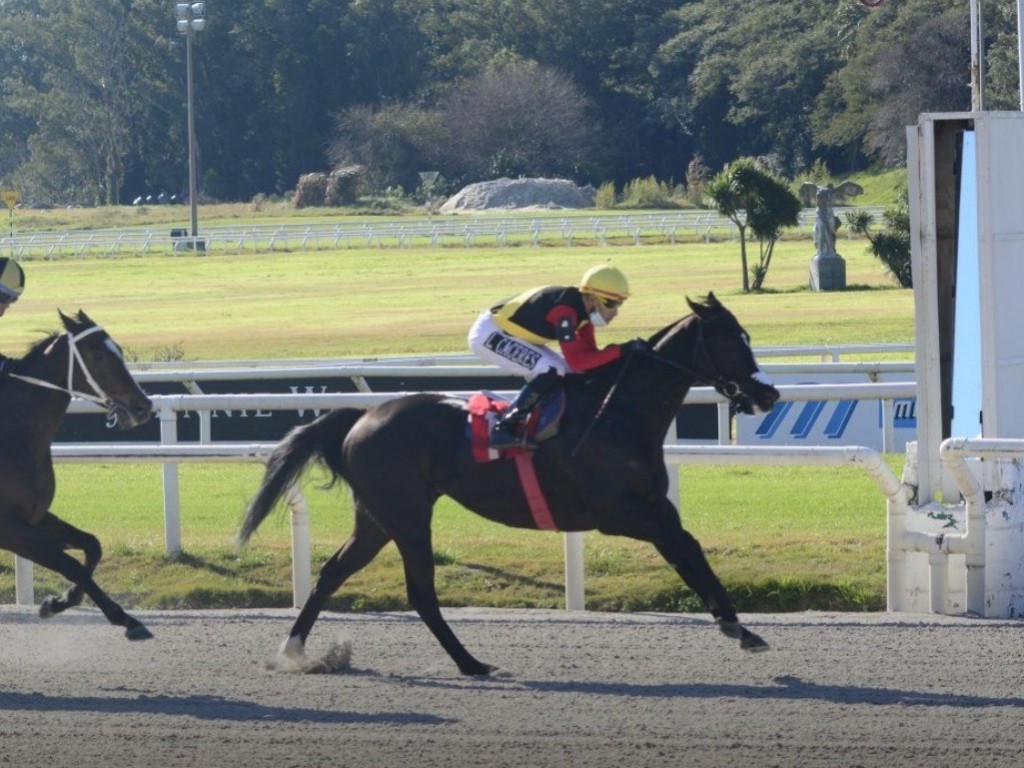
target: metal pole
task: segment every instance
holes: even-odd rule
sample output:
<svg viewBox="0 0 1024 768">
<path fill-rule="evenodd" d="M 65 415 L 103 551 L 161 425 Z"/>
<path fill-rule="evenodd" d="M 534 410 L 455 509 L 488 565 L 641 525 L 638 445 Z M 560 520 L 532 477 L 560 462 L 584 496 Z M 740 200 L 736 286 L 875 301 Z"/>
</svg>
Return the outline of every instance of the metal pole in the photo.
<svg viewBox="0 0 1024 768">
<path fill-rule="evenodd" d="M 1017 5 L 1018 57 L 1019 83 L 1020 105 L 1021 110 L 1024 111 L 1024 0 L 1018 0 Z"/>
<path fill-rule="evenodd" d="M 191 214 L 191 232 L 193 248 L 195 248 L 195 239 L 198 235 L 197 212 L 196 155 L 194 128 L 193 73 L 193 41 L 195 32 L 193 28 L 190 9 L 188 26 L 186 32 L 187 90 L 188 151 L 189 167 L 189 195 Z"/>
<path fill-rule="evenodd" d="M 970 0 L 970 44 L 971 48 L 970 73 L 971 95 L 971 111 L 977 112 L 982 110 L 981 71 L 979 35 L 980 20 L 979 9 L 981 0 Z"/>
</svg>

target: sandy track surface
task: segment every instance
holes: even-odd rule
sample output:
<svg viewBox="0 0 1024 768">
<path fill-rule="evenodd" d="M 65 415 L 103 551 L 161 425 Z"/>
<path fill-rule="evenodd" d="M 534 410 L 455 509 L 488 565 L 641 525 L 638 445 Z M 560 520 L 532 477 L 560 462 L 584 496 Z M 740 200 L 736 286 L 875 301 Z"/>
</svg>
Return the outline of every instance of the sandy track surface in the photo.
<svg viewBox="0 0 1024 768">
<path fill-rule="evenodd" d="M 352 639 L 351 669 L 329 674 L 282 673 L 266 668 L 290 626 L 294 611 L 153 612 L 138 614 L 157 638 L 133 644 L 93 610 L 80 609 L 43 623 L 31 609 L 0 606 L 0 766 L 59 768 L 206 766 L 213 768 L 315 766 L 417 768 L 421 767 L 632 768 L 731 766 L 998 768 L 1024 765 L 1024 623 L 916 615 L 798 613 L 747 616 L 747 624 L 774 646 L 767 654 L 745 654 L 701 616 L 466 609 L 445 611 L 457 634 L 477 657 L 502 669 L 490 679 L 463 678 L 415 615 L 401 613 L 322 616 L 309 641 L 309 655 L 323 654 L 338 637 Z"/>
</svg>

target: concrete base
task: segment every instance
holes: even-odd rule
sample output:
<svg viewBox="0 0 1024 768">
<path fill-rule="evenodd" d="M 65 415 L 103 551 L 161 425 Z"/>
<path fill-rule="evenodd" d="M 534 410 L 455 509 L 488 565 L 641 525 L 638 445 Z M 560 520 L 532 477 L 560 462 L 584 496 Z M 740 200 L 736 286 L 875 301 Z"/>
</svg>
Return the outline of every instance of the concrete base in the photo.
<svg viewBox="0 0 1024 768">
<path fill-rule="evenodd" d="M 823 291 L 844 290 L 846 286 L 846 271 L 845 260 L 838 256 L 823 258 L 816 256 L 810 261 L 809 276 L 809 286 L 811 291 Z"/>
<path fill-rule="evenodd" d="M 983 602 L 982 615 L 987 618 L 1021 618 L 1024 614 L 1024 482 L 1020 465 L 1014 462 L 998 462 L 997 491 L 985 506 Z M 946 602 L 938 611 L 947 614 L 961 614 L 967 611 L 966 586 L 969 574 L 965 556 L 958 554 L 947 555 L 948 559 L 920 552 L 908 552 L 905 560 L 903 604 L 899 610 L 917 613 L 931 612 L 932 576 L 945 582 Z M 935 502 L 924 506 L 908 509 L 907 529 L 939 537 L 950 534 L 962 534 L 967 529 L 964 503 L 948 505 Z M 941 569 L 933 574 L 932 567 Z"/>
</svg>

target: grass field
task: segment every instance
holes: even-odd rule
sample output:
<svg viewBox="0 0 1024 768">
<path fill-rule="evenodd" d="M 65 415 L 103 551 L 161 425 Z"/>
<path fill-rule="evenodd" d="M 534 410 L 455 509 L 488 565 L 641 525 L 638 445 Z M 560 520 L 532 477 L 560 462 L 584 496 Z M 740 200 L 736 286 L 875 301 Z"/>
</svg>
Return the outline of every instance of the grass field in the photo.
<svg viewBox="0 0 1024 768">
<path fill-rule="evenodd" d="M 806 239 L 779 243 L 763 294 L 742 294 L 737 243 L 582 248 L 360 249 L 231 257 L 190 255 L 26 262 L 28 291 L 2 322 L 2 350 L 12 355 L 57 326 L 56 309 L 85 309 L 141 361 L 175 356 L 187 360 L 360 356 L 465 352 L 465 333 L 480 308 L 531 285 L 574 281 L 591 264 L 611 260 L 629 275 L 634 294 L 613 326 L 598 333 L 602 343 L 646 335 L 685 314 L 684 297 L 714 291 L 746 325 L 756 346 L 913 341 L 913 292 L 898 288 L 858 240 L 841 241 L 849 290 L 816 294 L 805 289 L 812 247 Z M 707 547 L 712 562 L 745 610 L 804 608 L 878 609 L 884 605 L 884 500 L 871 481 L 856 469 L 704 467 L 681 468 L 684 522 Z M 267 522 L 248 550 L 234 550 L 233 534 L 246 500 L 258 483 L 257 467 L 182 467 L 184 557 L 171 561 L 163 556 L 161 480 L 156 466 L 61 465 L 55 512 L 99 535 L 108 554 L 97 575 L 101 583 L 133 606 L 287 605 L 291 599 L 286 516 Z M 501 528 L 443 501 L 437 509 L 435 545 L 440 593 L 445 604 L 557 606 L 562 598 L 562 538 Z M 589 533 L 586 541 L 587 605 L 599 609 L 698 609 L 692 596 L 649 546 Z M 362 608 L 406 607 L 398 560 L 391 548 L 341 591 L 336 604 Z M 351 520 L 344 491 L 321 492 L 308 482 L 316 564 L 346 536 Z M 13 596 L 12 557 L 0 553 L 0 600 Z M 37 568 L 37 591 L 64 589 L 60 580 Z M 899 472 L 901 457 L 889 459 Z"/>
</svg>

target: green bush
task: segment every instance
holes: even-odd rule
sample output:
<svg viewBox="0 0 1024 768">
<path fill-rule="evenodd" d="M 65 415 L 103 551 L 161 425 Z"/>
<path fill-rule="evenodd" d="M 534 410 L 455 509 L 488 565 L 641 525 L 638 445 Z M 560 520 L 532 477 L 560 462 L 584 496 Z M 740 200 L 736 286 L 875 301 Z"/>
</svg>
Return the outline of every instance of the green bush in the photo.
<svg viewBox="0 0 1024 768">
<path fill-rule="evenodd" d="M 613 182 L 606 182 L 598 188 L 595 198 L 595 207 L 598 209 L 612 209 L 616 206 L 617 200 L 617 196 L 615 186 Z"/>
<path fill-rule="evenodd" d="M 658 181 L 653 175 L 648 177 L 635 179 L 627 183 L 623 191 L 621 206 L 632 208 L 664 208 L 679 207 L 673 198 L 671 185 Z"/>
</svg>

